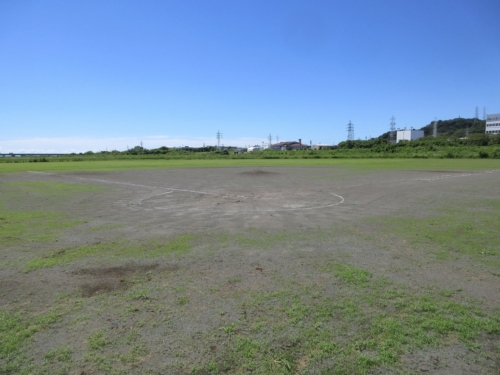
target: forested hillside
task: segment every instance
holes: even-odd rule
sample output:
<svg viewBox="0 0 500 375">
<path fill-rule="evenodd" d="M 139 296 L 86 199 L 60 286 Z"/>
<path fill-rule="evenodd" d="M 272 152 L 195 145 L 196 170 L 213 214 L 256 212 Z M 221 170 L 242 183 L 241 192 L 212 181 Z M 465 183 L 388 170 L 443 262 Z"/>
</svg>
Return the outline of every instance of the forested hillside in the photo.
<svg viewBox="0 0 500 375">
<path fill-rule="evenodd" d="M 472 118 L 454 118 L 456 119 L 444 120 L 438 120 L 438 135 L 450 137 L 454 137 L 461 138 L 466 136 L 466 132 L 467 126 L 469 129 L 469 134 L 480 133 L 485 134 L 485 120 L 480 120 Z M 433 122 L 430 122 L 429 124 L 421 128 L 424 132 L 425 136 L 432 135 L 433 133 Z M 387 132 L 383 134 L 378 138 L 389 139 L 389 132 Z"/>
</svg>

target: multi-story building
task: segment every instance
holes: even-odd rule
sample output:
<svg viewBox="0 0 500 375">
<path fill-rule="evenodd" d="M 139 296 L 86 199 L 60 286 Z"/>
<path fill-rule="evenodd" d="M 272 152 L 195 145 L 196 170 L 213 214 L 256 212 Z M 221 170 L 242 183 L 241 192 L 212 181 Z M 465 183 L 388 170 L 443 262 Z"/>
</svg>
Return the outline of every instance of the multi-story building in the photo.
<svg viewBox="0 0 500 375">
<path fill-rule="evenodd" d="M 486 128 L 485 133 L 488 134 L 500 134 L 500 114 L 490 114 L 492 115 L 487 115 L 486 124 Z"/>
</svg>

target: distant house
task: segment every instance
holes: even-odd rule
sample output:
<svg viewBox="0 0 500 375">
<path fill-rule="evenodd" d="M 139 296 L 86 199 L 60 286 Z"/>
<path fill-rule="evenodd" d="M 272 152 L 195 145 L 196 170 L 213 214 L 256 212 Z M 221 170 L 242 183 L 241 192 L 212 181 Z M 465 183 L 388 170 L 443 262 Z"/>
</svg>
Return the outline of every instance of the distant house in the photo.
<svg viewBox="0 0 500 375">
<path fill-rule="evenodd" d="M 254 146 L 248 147 L 247 150 L 249 152 L 257 151 L 261 151 L 261 146 L 256 145 Z"/>
<path fill-rule="evenodd" d="M 488 134 L 500 134 L 500 114 L 490 114 L 492 115 L 487 115 L 486 124 L 486 128 L 485 133 Z"/>
</svg>

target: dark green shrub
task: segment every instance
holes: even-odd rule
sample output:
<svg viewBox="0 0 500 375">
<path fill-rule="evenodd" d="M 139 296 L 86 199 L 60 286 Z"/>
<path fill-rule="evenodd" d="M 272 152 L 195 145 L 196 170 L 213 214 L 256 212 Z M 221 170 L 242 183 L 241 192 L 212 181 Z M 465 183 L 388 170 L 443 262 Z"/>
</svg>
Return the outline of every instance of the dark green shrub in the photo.
<svg viewBox="0 0 500 375">
<path fill-rule="evenodd" d="M 480 151 L 479 153 L 479 157 L 482 158 L 488 158 L 489 156 L 489 154 L 488 153 L 484 151 Z"/>
</svg>

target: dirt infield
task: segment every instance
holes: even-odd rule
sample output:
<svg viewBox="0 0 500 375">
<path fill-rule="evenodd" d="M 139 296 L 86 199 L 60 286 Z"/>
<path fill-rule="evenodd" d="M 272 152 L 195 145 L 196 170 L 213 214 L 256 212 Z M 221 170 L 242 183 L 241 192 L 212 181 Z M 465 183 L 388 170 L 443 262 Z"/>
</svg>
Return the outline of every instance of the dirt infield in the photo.
<svg viewBox="0 0 500 375">
<path fill-rule="evenodd" d="M 31 172 L 0 175 L 5 223 L 24 223 L 5 235 L 0 272 L 1 303 L 6 313 L 36 316 L 53 312 L 58 318 L 34 331 L 23 344 L 5 353 L 4 368 L 27 373 L 153 373 L 157 374 L 276 373 L 308 374 L 331 373 L 378 373 L 497 374 L 500 367 L 500 341 L 497 329 L 483 328 L 466 335 L 458 327 L 478 307 L 477 318 L 498 323 L 496 309 L 500 304 L 500 257 L 495 220 L 500 217 L 500 171 L 412 170 L 368 170 L 339 167 L 230 167 L 224 168 L 55 173 Z M 400 319 L 406 330 L 427 329 L 428 341 L 412 338 L 384 338 L 370 328 L 384 316 Z M 457 313 L 457 319 L 444 330 L 425 328 L 427 323 L 404 320 L 415 314 L 435 314 L 433 322 Z M 342 312 L 320 315 L 326 305 L 333 312 L 345 298 L 353 298 L 363 316 L 342 307 Z M 327 331 L 340 350 L 327 349 L 316 343 Z M 389 341 L 403 340 L 389 355 L 379 346 Z M 394 299 L 382 305 L 384 297 L 406 301 L 401 314 Z M 425 302 L 437 307 L 421 310 L 415 306 Z M 26 359 L 19 365 L 9 352 Z M 400 293 L 398 297 L 387 297 L 388 289 Z M 15 216 L 30 211 L 28 220 Z M 63 357 L 61 348 L 71 348 Z M 453 303 L 454 313 L 446 312 Z"/>
</svg>

